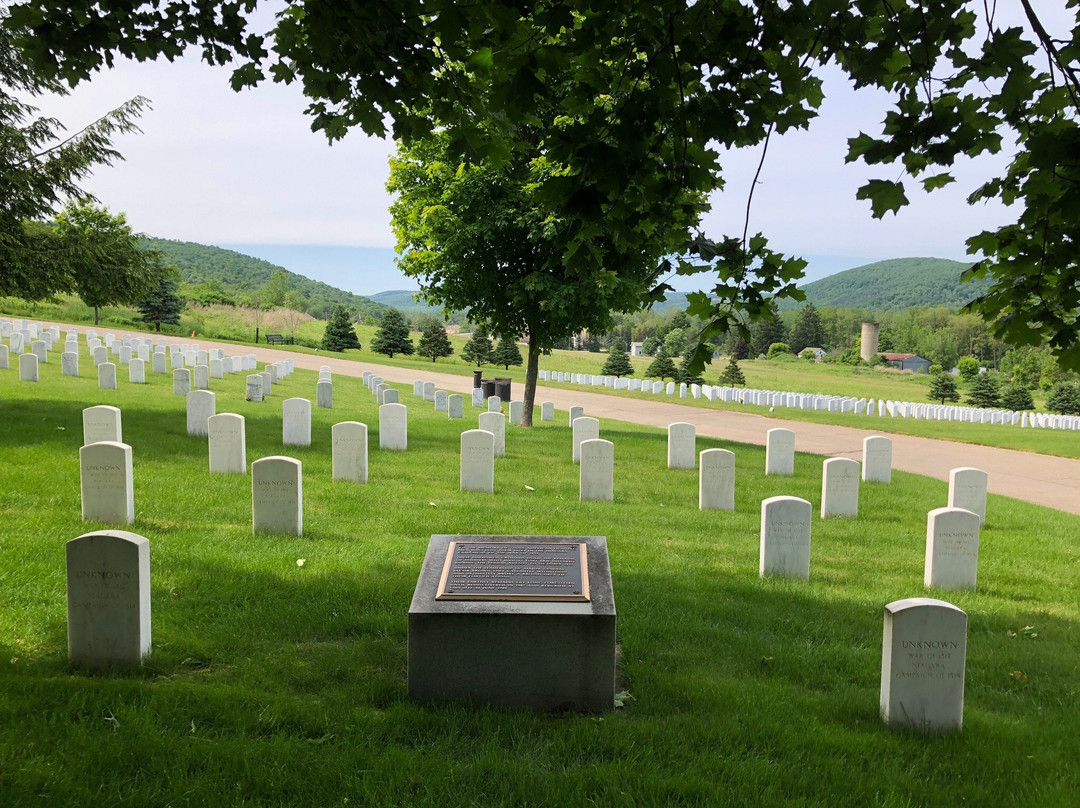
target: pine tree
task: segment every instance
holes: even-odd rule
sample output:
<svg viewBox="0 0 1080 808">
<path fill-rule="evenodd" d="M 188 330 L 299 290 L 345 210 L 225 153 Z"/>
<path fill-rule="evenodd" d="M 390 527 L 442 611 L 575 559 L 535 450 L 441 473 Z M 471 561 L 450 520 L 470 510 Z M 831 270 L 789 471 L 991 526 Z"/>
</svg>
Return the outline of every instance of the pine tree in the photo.
<svg viewBox="0 0 1080 808">
<path fill-rule="evenodd" d="M 162 276 L 141 303 L 137 303 L 142 316 L 138 319 L 142 322 L 155 324 L 157 333 L 161 331 L 161 324 L 177 325 L 180 321 L 180 315 L 184 307 L 184 301 L 176 294 L 177 284 L 174 278 L 167 276 Z"/>
<path fill-rule="evenodd" d="M 960 399 L 955 380 L 950 373 L 940 372 L 933 376 L 928 394 L 928 398 L 943 404 L 947 401 L 952 402 L 958 402 Z"/>
<path fill-rule="evenodd" d="M 611 347 L 608 358 L 603 365 L 601 372 L 602 375 L 619 377 L 633 374 L 634 369 L 625 349 L 621 344 L 616 344 Z"/>
<path fill-rule="evenodd" d="M 984 408 L 996 407 L 1000 405 L 1000 393 L 997 378 L 989 373 L 981 373 L 976 378 L 971 388 L 967 402 L 975 407 Z"/>
<path fill-rule="evenodd" d="M 692 374 L 688 371 L 687 366 L 689 363 L 689 359 L 684 357 L 677 368 L 674 378 L 676 382 L 684 383 L 688 385 L 695 384 L 703 385 L 704 381 L 703 377 Z"/>
<path fill-rule="evenodd" d="M 1009 410 L 1016 412 L 1034 409 L 1034 401 L 1030 391 L 1027 387 L 1021 384 L 1013 383 L 1005 387 L 1002 393 L 1001 400 L 1001 406 Z"/>
<path fill-rule="evenodd" d="M 745 360 L 749 358 L 750 354 L 750 348 L 746 341 L 740 336 L 736 341 L 732 353 L 733 358 L 737 360 Z"/>
<path fill-rule="evenodd" d="M 360 350 L 361 344 L 354 330 L 349 313 L 344 306 L 339 304 L 335 308 L 325 329 L 320 346 L 321 349 L 336 352 L 340 352 L 350 348 Z"/>
<path fill-rule="evenodd" d="M 460 355 L 466 362 L 475 363 L 478 368 L 491 360 L 492 344 L 485 330 L 478 327 L 465 345 Z"/>
<path fill-rule="evenodd" d="M 746 384 L 745 377 L 737 362 L 736 357 L 732 355 L 727 365 L 720 375 L 719 380 L 720 385 L 733 387 Z"/>
<path fill-rule="evenodd" d="M 415 348 L 409 336 L 408 327 L 401 313 L 395 309 L 388 309 L 383 315 L 379 326 L 372 340 L 372 350 L 377 353 L 382 353 L 391 358 L 397 353 L 404 355 L 411 355 L 415 352 Z"/>
<path fill-rule="evenodd" d="M 677 369 L 672 359 L 666 354 L 661 351 L 655 358 L 645 371 L 645 376 L 650 378 L 659 377 L 662 381 L 668 377 L 674 378 L 677 373 Z"/>
<path fill-rule="evenodd" d="M 519 365 L 523 364 L 523 359 L 519 349 L 516 343 L 513 339 L 501 338 L 491 357 L 491 362 L 496 365 L 502 365 L 507 371 L 510 365 Z"/>
<path fill-rule="evenodd" d="M 797 354 L 807 347 L 824 347 L 825 331 L 818 312 L 812 303 L 808 303 L 800 311 L 791 330 L 789 343 L 793 352 Z"/>
<path fill-rule="evenodd" d="M 417 352 L 422 356 L 430 357 L 434 363 L 438 357 L 453 356 L 453 349 L 444 326 L 436 322 L 432 322 L 424 331 L 421 336 Z"/>
<path fill-rule="evenodd" d="M 766 354 L 770 346 L 774 343 L 787 343 L 787 330 L 779 314 L 776 304 L 773 302 L 769 304 L 772 314 L 772 319 L 759 321 L 754 331 L 751 348 L 755 357 Z"/>
<path fill-rule="evenodd" d="M 1047 409 L 1053 412 L 1070 415 L 1080 415 L 1080 383 L 1061 381 L 1054 385 L 1047 398 Z"/>
</svg>

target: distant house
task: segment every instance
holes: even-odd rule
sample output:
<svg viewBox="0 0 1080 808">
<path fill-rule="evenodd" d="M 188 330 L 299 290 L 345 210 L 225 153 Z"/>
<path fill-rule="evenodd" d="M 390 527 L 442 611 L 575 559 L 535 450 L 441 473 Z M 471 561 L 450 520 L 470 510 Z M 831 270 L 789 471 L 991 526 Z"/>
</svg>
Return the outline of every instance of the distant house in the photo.
<svg viewBox="0 0 1080 808">
<path fill-rule="evenodd" d="M 931 361 L 914 354 L 890 353 L 885 353 L 881 355 L 893 366 L 901 370 L 906 370 L 916 373 L 928 373 Z"/>
<path fill-rule="evenodd" d="M 808 346 L 801 351 L 799 355 L 802 356 L 806 351 L 812 352 L 815 362 L 821 362 L 826 353 L 825 349 L 815 346 Z"/>
<path fill-rule="evenodd" d="M 630 348 L 629 355 L 634 356 L 642 356 L 642 348 L 643 342 L 630 342 Z"/>
</svg>

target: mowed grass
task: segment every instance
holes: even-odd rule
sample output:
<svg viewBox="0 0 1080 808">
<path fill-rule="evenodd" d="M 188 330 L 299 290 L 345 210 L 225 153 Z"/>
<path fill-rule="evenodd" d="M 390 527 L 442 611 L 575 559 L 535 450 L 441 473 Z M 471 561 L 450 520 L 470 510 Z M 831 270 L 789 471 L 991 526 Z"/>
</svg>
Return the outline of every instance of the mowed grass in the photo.
<svg viewBox="0 0 1080 808">
<path fill-rule="evenodd" d="M 358 379 L 336 378 L 333 410 L 314 409 L 311 448 L 281 446 L 281 402 L 292 395 L 314 399 L 316 374 L 297 370 L 261 405 L 243 401 L 243 374 L 213 382 L 219 412 L 238 412 L 247 418 L 248 461 L 279 453 L 299 458 L 304 472 L 305 536 L 252 536 L 249 476 L 208 475 L 206 440 L 186 436 L 184 399 L 172 395 L 171 373 L 134 387 L 120 367 L 120 390 L 100 391 L 84 348 L 80 379 L 61 378 L 58 361 L 43 367 L 39 384 L 20 383 L 16 370 L 0 371 L 0 520 L 0 805 L 749 805 L 1074 805 L 1080 789 L 1075 740 L 1080 736 L 1080 517 L 990 495 L 976 592 L 927 592 L 922 584 L 926 510 L 946 504 L 945 483 L 896 472 L 892 485 L 863 485 L 858 519 L 814 521 L 810 583 L 757 577 L 760 500 L 784 493 L 820 503 L 821 457 L 798 454 L 794 478 L 765 477 L 763 449 L 699 438 L 697 448 L 724 447 L 737 453 L 736 512 L 699 512 L 696 472 L 666 469 L 666 436 L 659 430 L 602 420 L 601 435 L 615 443 L 615 503 L 580 503 L 565 413 L 530 430 L 507 426 L 507 457 L 497 459 L 495 496 L 458 491 L 458 441 L 479 412 L 467 405 L 464 421 L 450 421 L 399 387 L 409 410 L 409 451 L 379 452 L 376 402 Z M 624 708 L 602 715 L 543 715 L 462 704 L 420 704 L 407 699 L 407 611 L 428 540 L 432 533 L 604 535 L 608 541 L 618 618 L 619 688 L 631 694 Z M 134 448 L 136 532 L 151 540 L 153 651 L 144 671 L 89 675 L 67 665 L 64 542 L 103 525 L 80 521 L 78 456 L 82 408 L 101 402 L 122 408 L 124 439 Z M 893 599 L 939 596 L 967 610 L 969 621 L 964 732 L 931 738 L 885 728 L 877 717 L 883 605 Z M 362 485 L 331 481 L 330 428 L 338 420 L 363 420 L 370 428 L 370 483 Z"/>
</svg>

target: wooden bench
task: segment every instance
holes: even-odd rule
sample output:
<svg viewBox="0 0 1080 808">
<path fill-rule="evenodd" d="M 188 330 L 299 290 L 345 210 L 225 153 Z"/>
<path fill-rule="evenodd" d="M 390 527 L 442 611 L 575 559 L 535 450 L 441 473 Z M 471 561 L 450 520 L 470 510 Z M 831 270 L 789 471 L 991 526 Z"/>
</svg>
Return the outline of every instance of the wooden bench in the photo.
<svg viewBox="0 0 1080 808">
<path fill-rule="evenodd" d="M 294 344 L 293 338 L 284 336 L 280 334 L 266 334 L 265 339 L 267 344 L 283 345 L 287 344 L 289 345 Z"/>
</svg>

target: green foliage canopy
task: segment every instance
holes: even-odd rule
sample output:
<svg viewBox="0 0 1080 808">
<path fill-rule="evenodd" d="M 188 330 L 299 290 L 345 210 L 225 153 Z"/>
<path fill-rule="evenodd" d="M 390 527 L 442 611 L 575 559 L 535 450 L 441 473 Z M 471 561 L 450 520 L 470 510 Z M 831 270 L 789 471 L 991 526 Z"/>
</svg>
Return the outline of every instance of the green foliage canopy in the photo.
<svg viewBox="0 0 1080 808">
<path fill-rule="evenodd" d="M 430 357 L 434 363 L 438 358 L 452 356 L 453 348 L 448 337 L 444 326 L 439 323 L 428 323 L 421 336 L 417 351 L 421 356 Z"/>
<path fill-rule="evenodd" d="M 324 350 L 339 352 L 349 349 L 361 350 L 361 344 L 352 324 L 352 320 L 347 309 L 339 304 L 335 308 L 333 313 L 325 328 L 320 347 Z"/>
<path fill-rule="evenodd" d="M 928 398 L 943 404 L 947 402 L 958 402 L 960 397 L 955 380 L 951 374 L 943 372 L 933 374 L 930 388 L 928 394 Z"/>
<path fill-rule="evenodd" d="M 371 348 L 374 352 L 384 354 L 391 358 L 396 354 L 411 355 L 415 352 L 415 347 L 411 340 L 408 327 L 402 314 L 394 309 L 388 309 L 384 313 L 372 341 Z"/>
<path fill-rule="evenodd" d="M 634 374 L 634 368 L 625 349 L 621 344 L 612 346 L 610 350 L 608 359 L 605 362 L 601 370 L 601 375 L 620 377 Z"/>
</svg>

